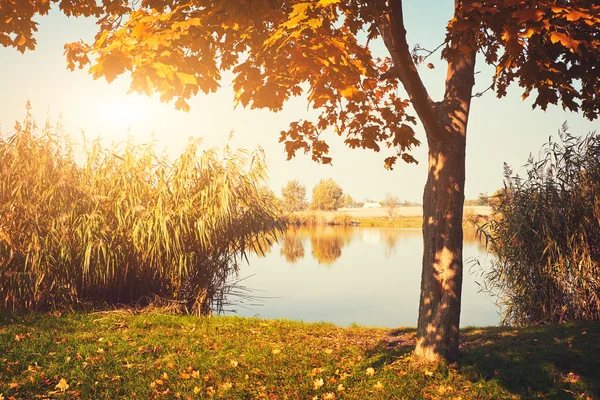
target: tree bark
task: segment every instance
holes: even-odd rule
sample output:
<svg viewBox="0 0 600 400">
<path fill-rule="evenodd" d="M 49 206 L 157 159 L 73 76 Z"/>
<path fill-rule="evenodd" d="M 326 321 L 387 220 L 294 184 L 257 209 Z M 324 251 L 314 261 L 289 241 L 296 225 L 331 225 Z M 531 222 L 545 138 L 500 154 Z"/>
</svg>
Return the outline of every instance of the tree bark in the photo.
<svg viewBox="0 0 600 400">
<path fill-rule="evenodd" d="M 459 136 L 450 143 L 444 142 L 434 142 L 429 144 L 429 172 L 423 198 L 423 239 L 424 249 L 423 256 L 421 289 L 417 335 L 416 355 L 433 362 L 440 357 L 454 362 L 458 358 L 459 330 L 463 268 L 462 248 L 463 242 L 462 217 L 463 213 L 465 170 L 465 141 Z"/>
<path fill-rule="evenodd" d="M 401 0 L 389 0 L 389 13 L 380 25 L 380 30 L 394 62 L 396 76 L 404 86 L 425 129 L 429 148 L 429 171 L 423 199 L 423 236 L 424 246 L 420 303 L 415 354 L 427 360 L 433 361 L 443 358 L 449 361 L 456 361 L 459 351 L 459 330 L 463 269 L 462 249 L 463 243 L 462 221 L 464 196 L 467 126 L 473 87 L 476 50 L 476 31 L 449 43 L 448 68 L 444 100 L 436 104 L 431 100 L 413 62 L 406 39 Z M 457 11 L 461 3 L 457 0 L 454 5 Z"/>
</svg>

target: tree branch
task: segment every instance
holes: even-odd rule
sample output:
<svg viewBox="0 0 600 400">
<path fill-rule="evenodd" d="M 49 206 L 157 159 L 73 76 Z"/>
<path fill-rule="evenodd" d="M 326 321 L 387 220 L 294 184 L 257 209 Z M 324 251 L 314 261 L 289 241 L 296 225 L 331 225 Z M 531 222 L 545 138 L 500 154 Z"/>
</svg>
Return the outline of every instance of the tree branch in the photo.
<svg viewBox="0 0 600 400">
<path fill-rule="evenodd" d="M 407 92 L 412 103 L 419 117 L 425 128 L 428 139 L 436 141 L 443 141 L 447 136 L 438 121 L 434 110 L 435 105 L 429 96 L 427 91 L 419 75 L 413 60 L 406 38 L 406 32 L 403 21 L 402 0 L 389 0 L 390 11 L 379 24 L 379 29 L 385 44 L 392 58 L 394 65 L 391 70 L 381 76 L 382 80 L 394 76 L 398 77 Z"/>
</svg>

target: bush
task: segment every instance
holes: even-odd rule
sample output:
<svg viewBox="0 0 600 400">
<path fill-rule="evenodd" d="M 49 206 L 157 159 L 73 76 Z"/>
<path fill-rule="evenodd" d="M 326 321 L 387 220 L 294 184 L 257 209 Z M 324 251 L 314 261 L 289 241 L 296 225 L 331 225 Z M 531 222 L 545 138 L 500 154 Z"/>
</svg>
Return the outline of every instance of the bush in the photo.
<svg viewBox="0 0 600 400">
<path fill-rule="evenodd" d="M 512 324 L 560 323 L 570 321 L 600 320 L 600 137 L 594 133 L 581 138 L 572 137 L 564 126 L 559 132 L 560 141 L 555 143 L 552 139 L 541 149 L 538 161 L 530 157 L 526 167 L 528 175 L 524 178 L 514 177 L 509 167 L 505 166 L 505 186 L 493 206 L 495 214 L 493 220 L 486 227 L 492 248 L 498 257 L 486 279 L 488 288 L 499 295 L 505 307 L 505 322 Z"/>
<path fill-rule="evenodd" d="M 220 156 L 216 150 L 200 151 L 198 141 L 191 143 L 180 157 L 173 163 L 157 157 L 151 145 L 137 146 L 128 141 L 123 151 L 102 148 L 99 142 L 86 145 L 86 159 L 81 165 L 76 163 L 72 147 L 62 134 L 47 127 L 40 134 L 29 114 L 24 124 L 16 126 L 16 134 L 0 141 L 0 298 L 2 307 L 14 309 L 44 309 L 69 306 L 146 303 L 157 297 L 176 304 L 184 312 L 207 314 L 214 308 L 221 310 L 226 300 L 229 279 L 236 273 L 242 257 L 252 245 L 272 236 L 271 230 L 280 226 L 278 215 L 270 197 L 259 195 L 266 175 L 264 156 L 260 151 L 251 154 L 226 148 Z"/>
</svg>

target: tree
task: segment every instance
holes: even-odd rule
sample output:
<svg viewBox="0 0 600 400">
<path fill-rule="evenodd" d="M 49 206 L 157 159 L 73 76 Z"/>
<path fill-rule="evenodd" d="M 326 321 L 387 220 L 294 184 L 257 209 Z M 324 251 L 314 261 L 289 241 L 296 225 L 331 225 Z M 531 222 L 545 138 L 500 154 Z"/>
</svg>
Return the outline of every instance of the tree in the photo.
<svg viewBox="0 0 600 400">
<path fill-rule="evenodd" d="M 336 210 L 343 205 L 343 192 L 341 188 L 331 177 L 330 179 L 322 180 L 314 187 L 312 200 L 311 209 L 318 210 L 331 211 Z"/>
<path fill-rule="evenodd" d="M 306 187 L 300 184 L 299 180 L 290 180 L 287 184 L 282 190 L 282 196 L 285 209 L 289 212 L 301 211 L 306 209 L 307 205 L 306 196 Z"/>
<path fill-rule="evenodd" d="M 355 202 L 351 196 L 350 194 L 345 194 L 343 197 L 342 204 L 343 202 L 343 207 L 347 208 L 351 207 L 355 207 Z"/>
<path fill-rule="evenodd" d="M 391 221 L 393 221 L 397 216 L 399 210 L 398 209 L 398 204 L 400 203 L 400 199 L 398 197 L 394 196 L 390 193 L 386 193 L 384 200 L 381 202 L 382 206 L 386 207 L 387 214 Z"/>
<path fill-rule="evenodd" d="M 454 0 L 454 16 L 449 22 L 441 54 L 448 66 L 444 95 L 438 102 L 431 99 L 416 67 L 434 53 L 416 46 L 412 52 L 406 38 L 402 0 L 362 0 L 344 3 L 340 0 L 271 0 L 214 2 L 201 0 L 180 3 L 174 0 L 116 1 L 99 3 L 87 0 L 60 1 L 60 8 L 68 15 L 91 15 L 98 18 L 99 31 L 93 43 L 69 43 L 65 48 L 69 68 L 88 66 L 95 79 L 105 77 L 109 82 L 127 71 L 131 76 L 131 90 L 146 93 L 159 92 L 163 101 L 175 101 L 176 108 L 189 110 L 186 100 L 200 91 L 213 93 L 219 86 L 222 71 L 232 71 L 235 104 L 278 111 L 290 97 L 305 94 L 317 117 L 313 120 L 294 121 L 280 136 L 290 159 L 299 150 L 310 153 L 315 161 L 331 163 L 324 132 L 334 132 L 345 137 L 346 145 L 380 151 L 382 146 L 392 149 L 385 159 L 385 167 L 392 168 L 397 160 L 416 162 L 409 151 L 419 143 L 411 126 L 419 118 L 427 134 L 429 172 L 423 196 L 424 250 L 416 354 L 428 359 L 443 357 L 453 361 L 458 355 L 458 333 L 463 269 L 462 252 L 462 217 L 464 196 L 466 135 L 474 83 L 476 55 L 481 52 L 483 62 L 496 67 L 488 85 L 500 98 L 506 95 L 508 86 L 517 80 L 525 98 L 534 94 L 534 107 L 545 109 L 551 103 L 596 119 L 600 110 L 600 9 L 594 0 Z M 35 15 L 47 13 L 51 4 L 60 0 L 4 2 L 0 11 L 4 15 L 0 43 L 23 51 L 34 48 Z M 372 55 L 369 44 L 381 39 L 389 51 L 389 57 L 381 59 Z M 401 84 L 409 98 L 401 98 L 396 91 Z"/>
</svg>

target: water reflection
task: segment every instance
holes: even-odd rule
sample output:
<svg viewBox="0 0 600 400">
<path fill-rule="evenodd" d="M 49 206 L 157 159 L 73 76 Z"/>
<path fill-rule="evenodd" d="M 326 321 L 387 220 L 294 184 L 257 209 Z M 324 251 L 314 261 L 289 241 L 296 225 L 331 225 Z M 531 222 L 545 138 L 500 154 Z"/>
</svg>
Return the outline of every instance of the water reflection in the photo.
<svg viewBox="0 0 600 400">
<path fill-rule="evenodd" d="M 249 309 L 238 308 L 239 314 L 249 316 L 258 315 L 265 318 L 285 318 L 309 321 L 327 321 L 342 325 L 353 323 L 393 327 L 416 325 L 419 295 L 423 243 L 420 229 L 340 227 L 302 227 L 291 229 L 283 234 L 279 241 L 271 246 L 264 242 L 260 245 L 266 251 L 264 255 L 249 254 L 249 264 L 241 267 L 240 279 L 250 276 L 245 282 L 246 286 L 263 298 L 262 306 L 253 306 Z M 465 263 L 461 325 L 497 325 L 500 319 L 497 308 L 485 293 L 480 293 L 477 282 L 481 276 L 469 272 L 469 262 Z M 484 269 L 489 262 L 484 245 L 477 239 L 474 230 L 465 230 L 464 260 L 478 256 Z"/>
<path fill-rule="evenodd" d="M 289 229 L 284 235 L 282 239 L 282 244 L 280 254 L 285 257 L 286 261 L 293 264 L 304 257 L 305 251 L 302 237 L 296 229 Z"/>
<path fill-rule="evenodd" d="M 305 256 L 305 240 L 309 239 L 311 246 L 311 254 L 319 264 L 328 265 L 334 264 L 342 255 L 342 249 L 352 242 L 353 237 L 360 236 L 364 243 L 375 244 L 383 244 L 384 256 L 388 259 L 395 255 L 401 238 L 410 238 L 421 237 L 422 233 L 420 229 L 376 228 L 367 228 L 328 226 L 317 226 L 315 227 L 295 227 L 288 229 L 280 240 L 281 244 L 280 254 L 290 263 L 295 263 Z M 476 234 L 475 229 L 465 229 L 464 234 L 465 244 L 477 245 L 485 251 L 485 244 Z M 271 245 L 262 247 L 270 250 Z"/>
</svg>

